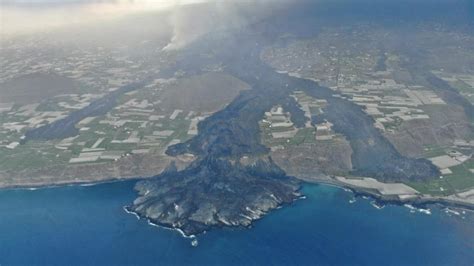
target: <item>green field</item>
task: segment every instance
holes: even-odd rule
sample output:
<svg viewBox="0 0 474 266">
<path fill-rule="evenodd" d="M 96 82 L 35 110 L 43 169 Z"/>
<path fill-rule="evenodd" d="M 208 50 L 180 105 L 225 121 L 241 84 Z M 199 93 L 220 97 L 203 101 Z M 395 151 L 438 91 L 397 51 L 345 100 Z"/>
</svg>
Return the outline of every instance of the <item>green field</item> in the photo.
<svg viewBox="0 0 474 266">
<path fill-rule="evenodd" d="M 470 86 L 463 81 L 462 80 L 458 80 L 455 82 L 450 82 L 449 84 L 454 88 L 461 94 L 465 96 L 471 103 L 474 103 L 474 88 Z M 471 96 L 466 96 L 469 95 Z"/>
<path fill-rule="evenodd" d="M 426 182 L 405 182 L 408 186 L 412 187 L 418 191 L 423 194 L 427 194 L 435 196 L 447 196 L 452 194 L 455 192 L 454 190 L 446 180 L 447 179 L 438 179 L 440 178 Z M 441 191 L 440 187 L 444 189 L 444 191 Z"/>
<path fill-rule="evenodd" d="M 19 146 L 13 150 L 9 150 L 5 148 L 0 148 L 0 170 L 7 171 L 20 171 L 40 168 L 46 166 L 62 165 L 67 163 L 72 155 L 72 151 L 65 151 L 54 148 L 54 144 L 50 142 L 29 142 L 28 144 Z"/>
<path fill-rule="evenodd" d="M 447 154 L 446 153 L 445 148 L 440 146 L 434 145 L 428 145 L 424 147 L 424 149 L 423 153 L 421 157 L 426 158 L 430 158 L 439 156 Z"/>
<path fill-rule="evenodd" d="M 289 145 L 299 145 L 305 143 L 314 143 L 316 142 L 315 135 L 315 129 L 313 128 L 301 128 L 303 129 L 299 129 L 295 136 L 291 139 L 290 140 Z"/>
<path fill-rule="evenodd" d="M 414 188 L 420 192 L 424 194 L 429 194 L 437 196 L 445 196 L 449 195 L 469 189 L 474 187 L 474 174 L 468 170 L 474 168 L 474 159 L 470 159 L 470 160 L 460 165 L 449 168 L 453 173 L 448 175 L 444 175 L 442 179 L 440 178 L 426 182 L 407 182 L 406 184 Z M 443 191 L 440 190 L 441 186 L 445 190 Z"/>
<path fill-rule="evenodd" d="M 474 174 L 468 170 L 474 168 L 474 159 L 470 159 L 470 160 L 460 165 L 450 168 L 453 173 L 453 174 L 449 175 L 446 175 L 446 179 L 449 184 L 457 191 L 462 191 L 472 187 L 474 187 Z"/>
</svg>

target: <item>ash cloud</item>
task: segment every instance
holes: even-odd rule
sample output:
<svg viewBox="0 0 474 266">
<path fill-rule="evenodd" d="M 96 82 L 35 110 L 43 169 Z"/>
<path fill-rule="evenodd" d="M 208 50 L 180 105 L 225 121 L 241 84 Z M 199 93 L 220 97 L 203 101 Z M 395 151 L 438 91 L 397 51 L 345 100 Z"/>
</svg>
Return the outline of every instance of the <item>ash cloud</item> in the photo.
<svg viewBox="0 0 474 266">
<path fill-rule="evenodd" d="M 173 35 L 169 43 L 162 49 L 165 51 L 178 50 L 183 48 L 207 33 L 224 29 L 237 29 L 246 25 L 264 18 L 269 15 L 289 5 L 289 1 L 252 0 L 243 2 L 237 1 L 211 0 L 204 3 L 189 5 L 178 5 L 174 6 L 170 20 L 172 26 Z"/>
</svg>

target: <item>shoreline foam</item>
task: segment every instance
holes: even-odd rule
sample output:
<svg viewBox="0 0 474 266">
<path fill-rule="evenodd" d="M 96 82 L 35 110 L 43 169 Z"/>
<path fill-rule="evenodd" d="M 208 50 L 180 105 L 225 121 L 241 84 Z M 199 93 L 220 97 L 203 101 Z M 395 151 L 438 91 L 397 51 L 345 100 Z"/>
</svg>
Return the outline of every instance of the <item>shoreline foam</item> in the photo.
<svg viewBox="0 0 474 266">
<path fill-rule="evenodd" d="M 432 205 L 440 205 L 447 208 L 448 207 L 470 211 L 474 211 L 474 204 L 454 200 L 447 197 L 443 198 L 430 196 L 421 194 L 413 198 L 401 199 L 394 198 L 393 195 L 387 196 L 376 192 L 368 188 L 359 187 L 350 185 L 331 178 L 325 179 L 300 179 L 303 183 L 316 184 L 323 184 L 339 188 L 345 191 L 350 191 L 355 194 L 355 198 L 359 196 L 365 199 L 371 198 L 384 204 L 393 204 L 401 206 L 408 204 L 421 209 L 429 209 L 425 206 Z M 96 182 L 84 181 L 76 181 L 53 184 L 47 184 L 36 186 L 22 186 L 22 185 L 6 187 L 1 187 L 0 190 L 24 190 L 35 191 L 41 189 L 49 189 L 54 188 L 76 186 L 87 187 L 110 183 L 132 181 L 136 181 L 147 178 L 141 177 L 135 177 L 133 178 L 128 177 L 124 178 L 113 178 L 101 180 Z M 297 199 L 305 199 L 304 195 Z"/>
</svg>

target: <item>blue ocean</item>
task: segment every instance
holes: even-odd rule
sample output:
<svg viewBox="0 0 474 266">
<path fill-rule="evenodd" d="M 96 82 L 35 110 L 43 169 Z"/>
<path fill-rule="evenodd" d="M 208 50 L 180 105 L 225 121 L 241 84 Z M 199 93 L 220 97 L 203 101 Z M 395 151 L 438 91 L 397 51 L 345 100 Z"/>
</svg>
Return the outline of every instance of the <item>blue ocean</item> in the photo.
<svg viewBox="0 0 474 266">
<path fill-rule="evenodd" d="M 358 198 L 354 203 L 352 193 L 338 188 L 324 185 L 304 185 L 303 192 L 308 198 L 297 201 L 292 205 L 274 211 L 248 229 L 217 228 L 198 237 L 199 245 L 194 248 L 188 239 L 182 237 L 178 232 L 148 225 L 145 221 L 125 212 L 123 206 L 130 203 L 135 197 L 132 181 L 86 186 L 72 186 L 33 190 L 0 190 L 0 265 L 171 265 L 391 265 L 474 265 L 474 219 L 472 214 L 449 215 L 441 208 L 431 207 L 431 216 L 402 206 L 389 205 L 379 210 L 372 205 L 370 199 Z"/>
</svg>

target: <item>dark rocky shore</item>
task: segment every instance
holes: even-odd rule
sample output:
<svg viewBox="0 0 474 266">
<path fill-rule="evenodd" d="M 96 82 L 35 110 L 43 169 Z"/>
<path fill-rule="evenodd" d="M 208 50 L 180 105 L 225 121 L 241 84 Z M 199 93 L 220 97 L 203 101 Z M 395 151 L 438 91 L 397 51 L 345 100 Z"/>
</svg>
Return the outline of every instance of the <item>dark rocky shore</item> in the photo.
<svg viewBox="0 0 474 266">
<path fill-rule="evenodd" d="M 136 186 L 139 196 L 128 209 L 141 217 L 145 217 L 155 224 L 182 230 L 187 236 L 201 233 L 213 226 L 248 226 L 255 220 L 260 218 L 269 211 L 283 204 L 291 203 L 301 195 L 297 191 L 299 187 L 298 182 L 294 179 L 286 176 L 284 172 L 270 160 L 264 160 L 260 159 L 247 165 L 237 162 L 232 162 L 228 160 L 207 158 L 196 162 L 190 168 L 179 172 L 174 169 L 168 169 L 165 173 L 150 179 L 138 182 Z"/>
</svg>

